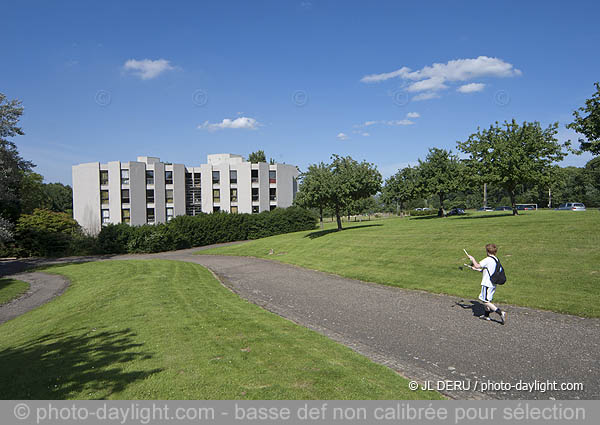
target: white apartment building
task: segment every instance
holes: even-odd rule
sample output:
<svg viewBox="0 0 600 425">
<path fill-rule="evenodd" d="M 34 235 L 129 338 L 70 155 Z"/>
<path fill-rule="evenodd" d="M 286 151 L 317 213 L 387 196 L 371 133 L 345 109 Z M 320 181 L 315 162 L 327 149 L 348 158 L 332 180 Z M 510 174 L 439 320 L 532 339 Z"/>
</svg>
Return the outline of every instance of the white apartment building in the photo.
<svg viewBox="0 0 600 425">
<path fill-rule="evenodd" d="M 299 171 L 295 165 L 245 162 L 242 156 L 231 154 L 209 154 L 207 163 L 196 167 L 161 162 L 157 157 L 138 157 L 137 161 L 123 162 L 115 161 L 104 164 L 97 162 L 80 164 L 72 166 L 73 188 L 73 216 L 88 233 L 97 234 L 105 223 L 127 223 L 133 225 L 164 223 L 179 215 L 194 215 L 219 211 L 234 213 L 257 213 L 291 205 L 296 196 Z"/>
</svg>

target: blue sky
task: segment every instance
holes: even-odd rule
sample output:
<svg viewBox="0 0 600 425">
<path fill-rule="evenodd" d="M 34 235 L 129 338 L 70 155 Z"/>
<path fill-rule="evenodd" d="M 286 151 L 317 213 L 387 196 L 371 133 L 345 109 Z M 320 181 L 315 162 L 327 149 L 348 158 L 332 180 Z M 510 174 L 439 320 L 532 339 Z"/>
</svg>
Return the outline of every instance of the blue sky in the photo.
<svg viewBox="0 0 600 425">
<path fill-rule="evenodd" d="M 334 152 L 375 163 L 385 176 L 426 156 L 429 147 L 452 148 L 478 129 L 502 120 L 560 122 L 560 140 L 578 137 L 564 128 L 573 111 L 594 93 L 593 82 L 600 80 L 600 56 L 595 53 L 600 40 L 597 24 L 600 5 L 592 1 L 413 2 L 391 1 L 233 1 L 167 2 L 139 1 L 56 2 L 23 0 L 2 5 L 4 53 L 0 56 L 0 92 L 22 101 L 26 111 L 21 122 L 26 135 L 14 139 L 22 155 L 38 165 L 37 169 L 47 180 L 71 184 L 71 165 L 90 161 L 133 160 L 139 155 L 159 156 L 162 160 L 194 166 L 206 162 L 206 154 L 227 152 L 245 155 L 262 148 L 270 158 L 306 168 L 308 164 L 327 161 Z M 590 155 L 567 158 L 568 165 L 584 166 Z"/>
</svg>

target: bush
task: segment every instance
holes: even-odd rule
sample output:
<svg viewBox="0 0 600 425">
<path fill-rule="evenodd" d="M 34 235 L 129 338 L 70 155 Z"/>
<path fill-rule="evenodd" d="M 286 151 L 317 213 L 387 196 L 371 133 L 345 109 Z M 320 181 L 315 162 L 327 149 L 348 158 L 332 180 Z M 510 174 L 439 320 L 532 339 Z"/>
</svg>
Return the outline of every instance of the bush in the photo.
<svg viewBox="0 0 600 425">
<path fill-rule="evenodd" d="M 134 230 L 134 228 L 129 225 L 124 223 L 118 224 L 110 224 L 103 226 L 97 238 L 98 249 L 103 253 L 112 254 L 123 254 L 128 252 L 127 249 L 129 241 Z"/>
<path fill-rule="evenodd" d="M 317 222 L 317 216 L 308 210 L 297 207 L 291 207 L 286 209 L 276 209 L 270 212 L 266 211 L 259 214 L 231 214 L 223 212 L 193 216 L 180 216 L 176 217 L 166 224 L 150 225 L 131 227 L 125 224 L 111 225 L 103 227 L 98 237 L 98 245 L 104 253 L 146 253 L 166 251 L 213 244 L 266 237 L 278 234 L 314 229 Z"/>
<path fill-rule="evenodd" d="M 16 227 L 16 254 L 19 256 L 58 256 L 71 254 L 73 238 L 82 235 L 82 231 L 78 223 L 66 214 L 43 209 L 35 209 L 33 213 L 29 215 L 23 215 L 18 219 Z"/>
<path fill-rule="evenodd" d="M 438 210 L 432 209 L 431 210 L 419 211 L 410 211 L 407 213 L 411 215 L 409 216 L 423 216 L 436 215 L 438 214 Z"/>
</svg>

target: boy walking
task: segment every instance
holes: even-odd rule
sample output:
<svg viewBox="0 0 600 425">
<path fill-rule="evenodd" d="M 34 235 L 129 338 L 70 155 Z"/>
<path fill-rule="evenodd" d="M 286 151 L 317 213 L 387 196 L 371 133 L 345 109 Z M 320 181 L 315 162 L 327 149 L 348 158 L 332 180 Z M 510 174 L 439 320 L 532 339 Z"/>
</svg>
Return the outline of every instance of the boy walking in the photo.
<svg viewBox="0 0 600 425">
<path fill-rule="evenodd" d="M 491 281 L 491 277 L 494 273 L 499 262 L 496 256 L 497 248 L 495 244 L 487 244 L 485 248 L 488 256 L 479 262 L 476 261 L 474 257 L 468 254 L 467 255 L 472 262 L 471 269 L 482 272 L 481 291 L 479 298 L 483 303 L 485 308 L 485 314 L 480 316 L 480 319 L 486 320 L 490 320 L 490 312 L 495 312 L 500 315 L 501 323 L 503 326 L 506 321 L 506 313 L 492 303 L 492 300 L 495 293 L 496 287 Z"/>
</svg>

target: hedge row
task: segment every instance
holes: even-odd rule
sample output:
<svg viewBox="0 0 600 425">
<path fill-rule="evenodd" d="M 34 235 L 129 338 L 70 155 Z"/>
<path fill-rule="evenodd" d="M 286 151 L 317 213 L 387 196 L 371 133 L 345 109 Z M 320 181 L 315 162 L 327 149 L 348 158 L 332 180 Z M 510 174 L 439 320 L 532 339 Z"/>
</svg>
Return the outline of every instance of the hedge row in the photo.
<svg viewBox="0 0 600 425">
<path fill-rule="evenodd" d="M 224 213 L 202 214 L 198 216 L 177 216 L 167 224 L 147 225 L 135 227 L 124 224 L 108 225 L 102 228 L 98 236 L 98 247 L 102 253 L 152 253 L 241 240 L 256 239 L 279 234 L 314 229 L 318 219 L 311 211 L 296 207 L 290 207 L 285 209 L 278 208 L 272 211 L 267 211 L 257 214 L 232 214 Z"/>
</svg>

